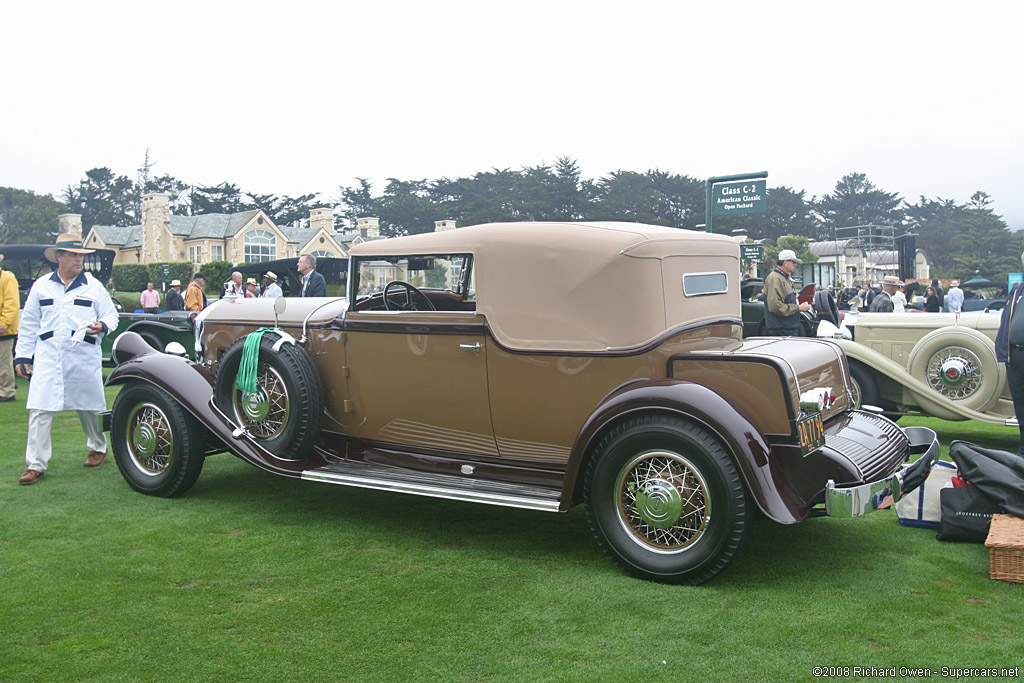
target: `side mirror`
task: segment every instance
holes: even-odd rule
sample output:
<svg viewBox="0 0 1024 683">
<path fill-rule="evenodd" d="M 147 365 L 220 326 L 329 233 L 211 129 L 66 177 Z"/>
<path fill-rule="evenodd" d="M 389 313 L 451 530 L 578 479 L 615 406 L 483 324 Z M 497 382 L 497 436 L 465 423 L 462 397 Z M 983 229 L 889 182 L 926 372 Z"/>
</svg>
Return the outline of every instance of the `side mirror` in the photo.
<svg viewBox="0 0 1024 683">
<path fill-rule="evenodd" d="M 275 298 L 273 307 L 275 315 L 275 328 L 279 327 L 278 322 L 278 317 L 285 312 L 287 307 L 287 303 L 285 297 L 282 296 Z"/>
</svg>

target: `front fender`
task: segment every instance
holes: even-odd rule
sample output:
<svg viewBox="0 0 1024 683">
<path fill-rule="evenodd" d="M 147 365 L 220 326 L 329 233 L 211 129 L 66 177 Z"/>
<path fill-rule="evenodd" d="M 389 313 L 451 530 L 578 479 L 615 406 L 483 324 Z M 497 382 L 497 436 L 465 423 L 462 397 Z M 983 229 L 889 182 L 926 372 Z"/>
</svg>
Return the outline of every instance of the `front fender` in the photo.
<svg viewBox="0 0 1024 683">
<path fill-rule="evenodd" d="M 562 499 L 566 505 L 575 498 L 574 493 L 592 446 L 610 426 L 625 416 L 638 412 L 658 412 L 671 413 L 698 423 L 716 437 L 731 454 L 750 493 L 758 507 L 767 517 L 779 523 L 790 524 L 801 521 L 808 515 L 809 509 L 798 493 L 789 483 L 780 465 L 768 457 L 770 448 L 764 437 L 750 422 L 722 397 L 706 386 L 683 380 L 662 379 L 636 382 L 621 387 L 606 397 L 584 425 L 574 444 L 566 476 L 566 487 Z"/>
<path fill-rule="evenodd" d="M 254 439 L 245 433 L 235 436 L 236 425 L 215 405 L 213 398 L 215 377 L 207 368 L 187 359 L 153 350 L 136 332 L 126 332 L 118 337 L 114 351 L 118 364 L 110 373 L 106 381 L 106 385 L 117 385 L 132 381 L 148 382 L 171 395 L 182 407 L 223 442 L 226 448 L 234 454 L 262 469 L 285 476 L 300 477 L 303 470 L 321 464 L 316 456 L 309 456 L 318 462 L 312 464 L 310 459 L 298 461 L 280 459 L 265 449 Z"/>
</svg>

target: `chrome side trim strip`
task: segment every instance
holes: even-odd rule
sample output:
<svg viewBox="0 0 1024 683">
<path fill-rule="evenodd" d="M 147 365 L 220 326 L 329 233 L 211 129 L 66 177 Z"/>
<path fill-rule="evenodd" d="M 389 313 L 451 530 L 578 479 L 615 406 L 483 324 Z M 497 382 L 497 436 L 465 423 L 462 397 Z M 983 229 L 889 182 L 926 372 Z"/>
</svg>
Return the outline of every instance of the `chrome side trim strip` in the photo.
<svg viewBox="0 0 1024 683">
<path fill-rule="evenodd" d="M 354 474 L 314 470 L 305 470 L 300 477 L 305 480 L 393 492 L 509 507 L 551 512 L 558 512 L 560 502 L 558 497 L 546 498 L 465 489 L 437 484 L 393 480 Z"/>
</svg>

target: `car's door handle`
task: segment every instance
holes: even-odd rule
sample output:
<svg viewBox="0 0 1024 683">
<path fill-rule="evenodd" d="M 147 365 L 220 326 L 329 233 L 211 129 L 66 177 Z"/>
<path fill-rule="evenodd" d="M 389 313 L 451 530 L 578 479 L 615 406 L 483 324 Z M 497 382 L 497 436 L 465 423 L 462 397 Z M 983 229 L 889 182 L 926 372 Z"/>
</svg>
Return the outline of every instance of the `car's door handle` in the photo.
<svg viewBox="0 0 1024 683">
<path fill-rule="evenodd" d="M 460 344 L 459 347 L 461 350 L 465 350 L 470 351 L 474 353 L 479 353 L 481 349 L 481 344 L 478 342 L 474 344 Z"/>
</svg>

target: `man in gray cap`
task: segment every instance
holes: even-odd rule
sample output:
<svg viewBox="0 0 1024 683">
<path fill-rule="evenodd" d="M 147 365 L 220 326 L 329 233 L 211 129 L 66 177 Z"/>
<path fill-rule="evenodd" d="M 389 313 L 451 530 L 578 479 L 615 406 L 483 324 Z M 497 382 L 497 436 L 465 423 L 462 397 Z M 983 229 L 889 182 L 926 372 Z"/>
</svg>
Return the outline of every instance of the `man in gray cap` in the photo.
<svg viewBox="0 0 1024 683">
<path fill-rule="evenodd" d="M 1021 300 L 1024 299 L 1024 285 L 1017 283 L 1009 292 L 1003 309 L 995 343 L 997 360 L 1005 364 L 1007 381 L 1011 394 L 1020 434 L 1018 455 L 1024 455 L 1024 391 L 1024 311 L 1018 311 L 1022 306 Z M 1022 267 L 1024 267 L 1024 252 L 1021 256 Z"/>
<path fill-rule="evenodd" d="M 769 334 L 776 336 L 800 336 L 801 332 L 800 313 L 811 309 L 811 303 L 798 303 L 792 275 L 800 261 L 793 250 L 785 249 L 778 253 L 777 267 L 766 277 L 764 287 L 765 321 Z"/>
</svg>

